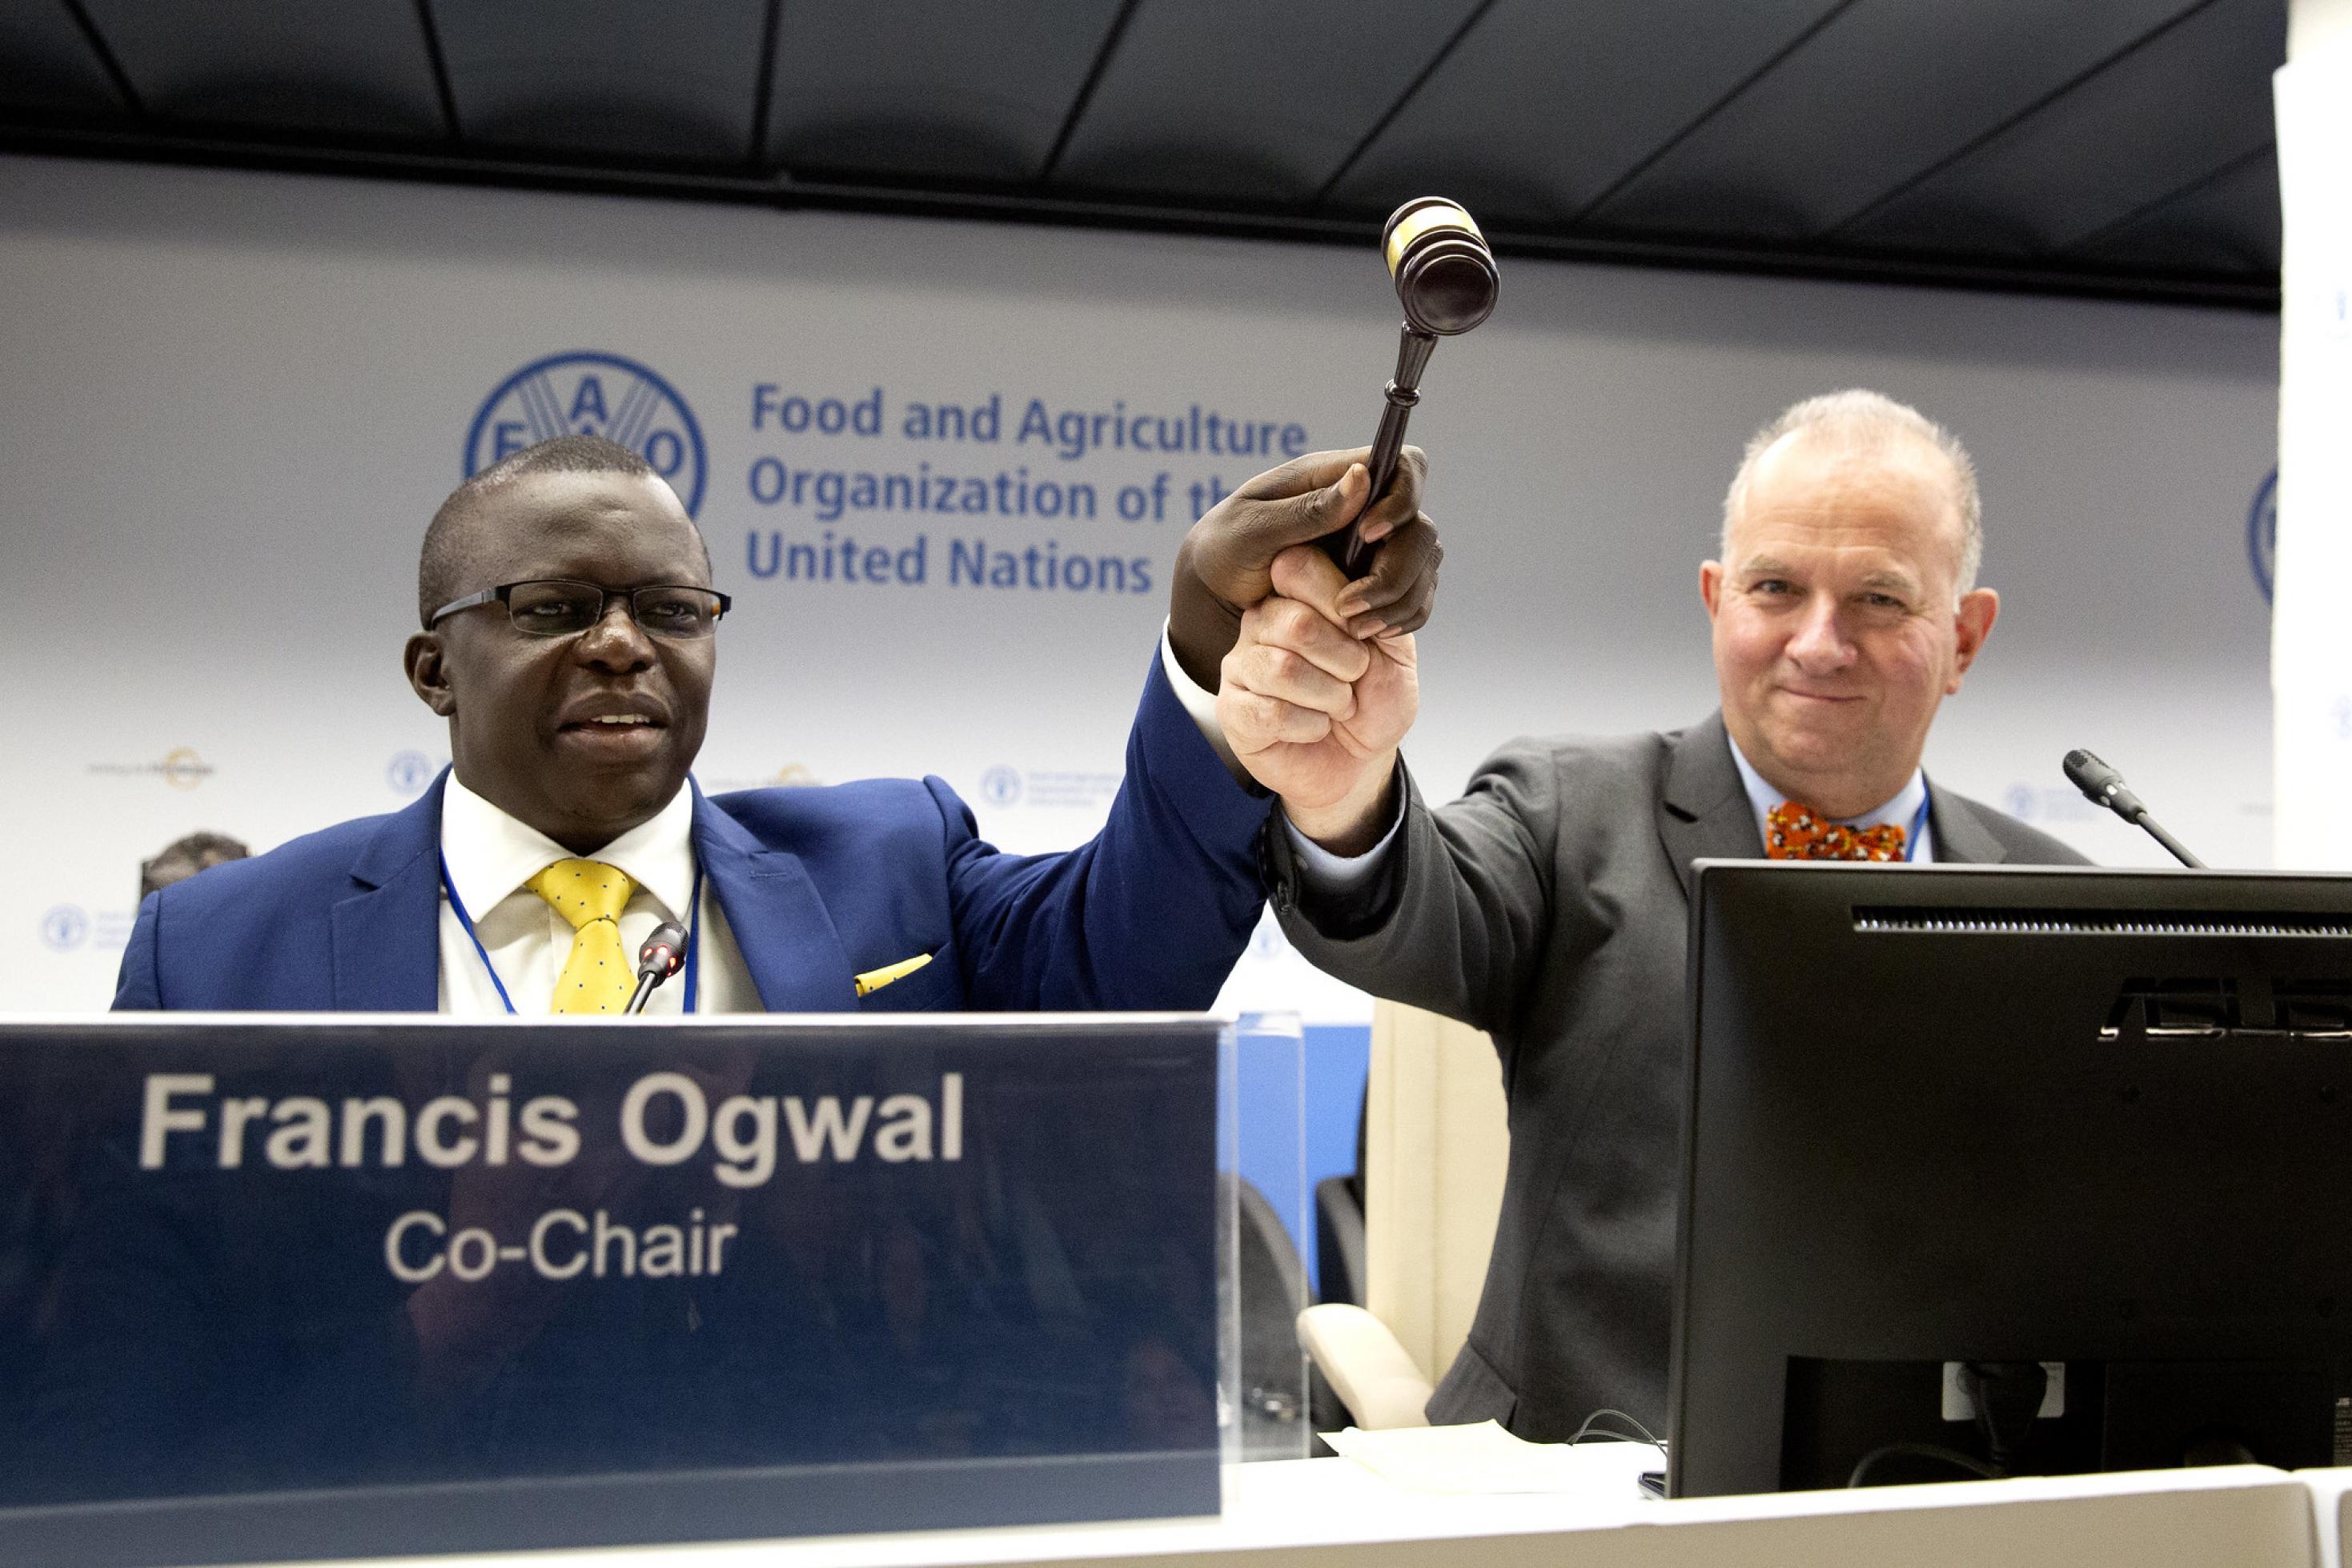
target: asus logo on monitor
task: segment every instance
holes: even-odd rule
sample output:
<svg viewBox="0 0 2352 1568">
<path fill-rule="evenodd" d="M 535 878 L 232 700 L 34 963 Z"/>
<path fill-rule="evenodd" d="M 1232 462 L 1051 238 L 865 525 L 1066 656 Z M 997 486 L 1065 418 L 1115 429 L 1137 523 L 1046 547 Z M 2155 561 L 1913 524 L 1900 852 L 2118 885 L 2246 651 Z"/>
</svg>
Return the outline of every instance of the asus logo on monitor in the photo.
<svg viewBox="0 0 2352 1568">
<path fill-rule="evenodd" d="M 2121 986 L 2100 1031 L 2101 1040 L 2127 1044 L 2151 1039 L 2352 1039 L 2352 981 L 2297 979 L 2251 977 L 2129 978 Z"/>
</svg>

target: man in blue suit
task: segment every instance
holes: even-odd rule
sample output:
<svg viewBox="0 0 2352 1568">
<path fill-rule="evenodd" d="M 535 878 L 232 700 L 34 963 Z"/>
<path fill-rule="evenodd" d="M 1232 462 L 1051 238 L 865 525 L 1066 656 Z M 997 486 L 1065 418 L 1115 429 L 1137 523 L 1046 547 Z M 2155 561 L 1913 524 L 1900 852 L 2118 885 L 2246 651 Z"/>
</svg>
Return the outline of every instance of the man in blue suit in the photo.
<svg viewBox="0 0 2352 1568">
<path fill-rule="evenodd" d="M 1221 759 L 1209 693 L 1243 609 L 1267 595 L 1274 555 L 1364 514 L 1364 532 L 1387 542 L 1347 603 L 1357 635 L 1406 632 L 1426 619 L 1438 549 L 1418 511 L 1419 461 L 1370 508 L 1360 454 L 1318 454 L 1252 480 L 1196 526 L 1179 558 L 1168 631 L 1129 737 L 1124 780 L 1102 832 L 1070 852 L 1017 858 L 979 841 L 971 812 L 938 778 L 702 796 L 688 774 L 703 737 L 724 597 L 712 589 L 708 549 L 672 491 L 636 455 L 598 437 L 565 436 L 520 453 L 460 486 L 428 528 L 420 562 L 420 631 L 406 645 L 406 672 L 420 698 L 448 721 L 454 767 L 405 811 L 343 823 L 166 889 L 143 903 L 120 972 L 117 1009 L 596 1012 L 625 1008 L 639 942 L 665 920 L 689 928 L 684 982 L 656 991 L 648 1011 L 1197 1009 L 1210 1004 L 1256 921 L 1262 898 L 1254 847 L 1269 803 Z"/>
</svg>

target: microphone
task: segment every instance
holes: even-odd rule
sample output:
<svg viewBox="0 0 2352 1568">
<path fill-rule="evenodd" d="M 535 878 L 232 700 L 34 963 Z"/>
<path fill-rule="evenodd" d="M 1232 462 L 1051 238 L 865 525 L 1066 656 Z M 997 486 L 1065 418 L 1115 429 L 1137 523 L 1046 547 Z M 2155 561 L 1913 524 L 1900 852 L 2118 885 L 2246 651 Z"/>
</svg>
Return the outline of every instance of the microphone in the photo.
<svg viewBox="0 0 2352 1568">
<path fill-rule="evenodd" d="M 2134 792 L 2126 785 L 2120 772 L 2091 752 L 2079 748 L 2068 752 L 2062 762 L 2066 776 L 2092 802 L 2105 807 L 2126 821 L 2144 829 L 2184 865 L 2203 870 L 2206 865 L 2156 821 Z"/>
<path fill-rule="evenodd" d="M 636 988 L 625 1011 L 628 1016 L 641 1013 L 654 989 L 682 968 L 688 938 L 686 931 L 675 922 L 666 922 L 656 926 L 641 947 L 638 958 Z"/>
<path fill-rule="evenodd" d="M 1388 219 L 1381 233 L 1383 253 L 1404 314 L 1396 371 L 1385 389 L 1386 402 L 1369 461 L 1370 503 L 1381 497 L 1395 473 L 1411 411 L 1419 402 L 1418 384 L 1439 336 L 1460 335 L 1483 322 L 1496 307 L 1500 279 L 1490 248 L 1468 212 L 1445 197 L 1421 197 L 1403 203 Z M 1328 551 L 1350 580 L 1361 576 L 1371 554 L 1352 523 L 1323 542 Z"/>
</svg>

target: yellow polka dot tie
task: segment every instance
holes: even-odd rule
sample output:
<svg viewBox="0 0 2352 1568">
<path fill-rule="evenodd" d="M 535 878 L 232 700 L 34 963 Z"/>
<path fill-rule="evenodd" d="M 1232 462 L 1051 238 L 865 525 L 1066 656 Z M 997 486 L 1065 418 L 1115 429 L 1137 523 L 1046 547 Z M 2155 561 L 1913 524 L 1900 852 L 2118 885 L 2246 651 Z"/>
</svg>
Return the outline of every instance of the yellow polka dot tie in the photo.
<svg viewBox="0 0 2352 1568">
<path fill-rule="evenodd" d="M 526 883 L 575 928 L 574 942 L 555 987 L 551 1013 L 623 1013 L 633 993 L 635 977 L 618 930 L 617 919 L 635 888 L 632 879 L 614 866 L 589 860 L 572 859 L 554 862 Z"/>
</svg>

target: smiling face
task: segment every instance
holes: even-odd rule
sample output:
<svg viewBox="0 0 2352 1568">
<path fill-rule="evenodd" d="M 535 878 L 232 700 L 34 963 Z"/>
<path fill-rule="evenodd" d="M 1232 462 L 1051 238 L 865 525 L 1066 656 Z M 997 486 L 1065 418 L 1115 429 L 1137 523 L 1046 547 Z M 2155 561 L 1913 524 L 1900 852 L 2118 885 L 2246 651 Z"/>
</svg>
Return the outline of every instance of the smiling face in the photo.
<svg viewBox="0 0 2352 1568">
<path fill-rule="evenodd" d="M 1964 539 L 1948 464 L 1930 443 L 1904 436 L 1866 444 L 1801 430 L 1781 439 L 1759 460 L 1727 531 L 1725 560 L 1704 563 L 1701 574 L 1726 725 L 1743 755 L 1774 789 L 1834 819 L 1863 815 L 1895 797 L 1916 768 L 1940 700 L 1957 691 L 1998 614 L 1998 597 L 1989 589 L 1958 593 Z"/>
<path fill-rule="evenodd" d="M 577 854 L 589 854 L 656 814 L 679 789 L 704 737 L 716 640 L 651 637 L 632 620 L 625 600 L 614 599 L 599 622 L 577 635 L 540 637 L 520 632 L 499 603 L 461 611 L 409 641 L 406 662 L 412 685 L 427 705 L 449 719 L 454 770 L 467 787 Z M 523 580 L 568 579 L 620 591 L 658 584 L 710 585 L 707 556 L 696 528 L 667 486 L 653 476 L 549 471 L 525 475 L 484 493 L 465 522 L 466 593 Z"/>
</svg>

